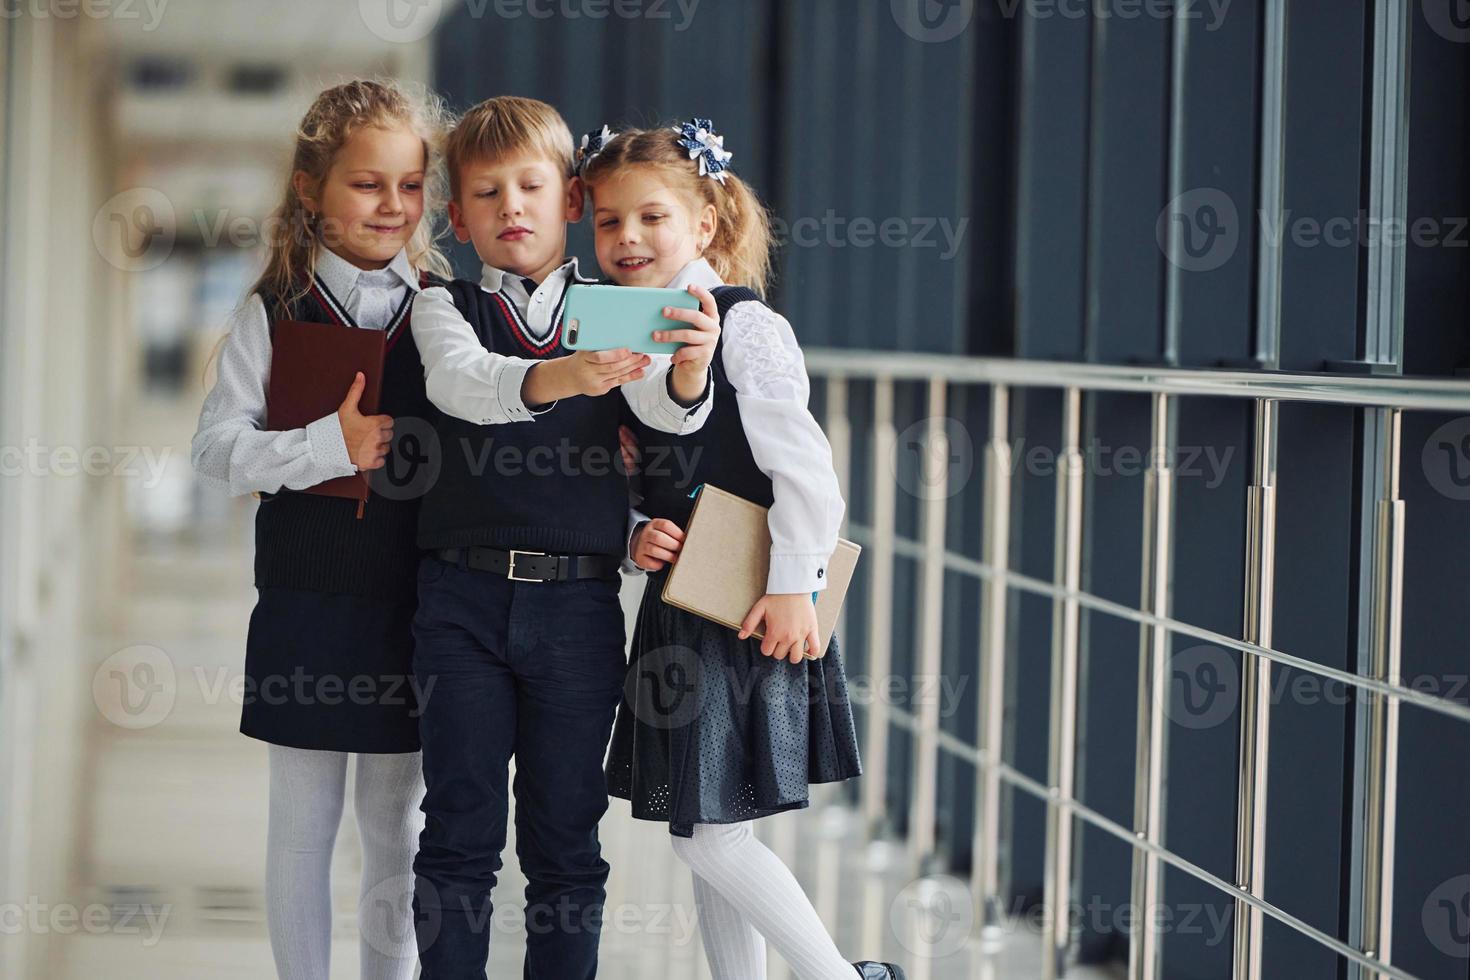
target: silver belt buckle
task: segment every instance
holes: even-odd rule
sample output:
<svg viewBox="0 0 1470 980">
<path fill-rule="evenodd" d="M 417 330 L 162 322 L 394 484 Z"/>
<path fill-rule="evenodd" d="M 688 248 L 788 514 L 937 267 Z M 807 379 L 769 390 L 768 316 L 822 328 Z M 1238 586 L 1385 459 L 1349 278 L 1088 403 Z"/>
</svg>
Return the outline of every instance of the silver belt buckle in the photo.
<svg viewBox="0 0 1470 980">
<path fill-rule="evenodd" d="M 517 555 L 540 556 L 546 556 L 547 553 L 527 551 L 512 549 L 509 552 L 510 557 L 507 570 L 507 580 L 526 582 L 542 582 L 546 580 L 537 578 L 518 577 L 515 573 Z"/>
</svg>

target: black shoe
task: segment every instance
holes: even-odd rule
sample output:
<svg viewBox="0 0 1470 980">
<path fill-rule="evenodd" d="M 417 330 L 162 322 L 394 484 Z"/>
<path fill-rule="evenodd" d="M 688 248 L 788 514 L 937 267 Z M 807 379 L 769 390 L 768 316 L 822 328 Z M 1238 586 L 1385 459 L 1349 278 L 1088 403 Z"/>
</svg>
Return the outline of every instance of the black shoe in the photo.
<svg viewBox="0 0 1470 980">
<path fill-rule="evenodd" d="M 896 965 L 871 961 L 863 961 L 853 964 L 862 980 L 907 980 L 904 971 Z"/>
</svg>

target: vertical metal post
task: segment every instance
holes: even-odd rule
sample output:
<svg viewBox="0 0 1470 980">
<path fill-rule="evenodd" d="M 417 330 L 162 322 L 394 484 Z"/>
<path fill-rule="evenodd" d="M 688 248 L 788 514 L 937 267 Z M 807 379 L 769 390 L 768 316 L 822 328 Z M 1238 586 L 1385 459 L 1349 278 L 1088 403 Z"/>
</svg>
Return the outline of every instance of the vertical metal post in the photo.
<svg viewBox="0 0 1470 980">
<path fill-rule="evenodd" d="M 891 639 L 895 520 L 895 486 L 894 473 L 896 442 L 894 419 L 894 383 L 892 378 L 880 377 L 874 384 L 874 447 L 872 481 L 873 501 L 869 619 L 868 624 L 870 703 L 864 752 L 866 777 L 863 781 L 863 810 L 866 833 L 871 836 L 885 828 L 890 712 L 884 694 L 891 669 Z"/>
<path fill-rule="evenodd" d="M 1399 701 L 1366 691 L 1367 739 L 1365 767 L 1361 933 L 1364 953 L 1389 963 L 1391 953 L 1398 746 Z M 1380 496 L 1376 509 L 1369 676 L 1395 684 L 1400 683 L 1404 529 L 1404 501 L 1399 499 L 1402 411 L 1398 409 L 1378 410 L 1383 467 Z"/>
<path fill-rule="evenodd" d="M 946 425 L 946 381 L 941 375 L 929 381 L 925 444 L 920 455 L 921 474 L 917 486 L 922 488 L 922 537 L 924 546 L 919 597 L 917 693 L 914 706 L 917 714 L 914 775 L 909 838 L 914 866 L 922 871 L 934 852 L 937 811 L 939 699 L 937 693 L 942 672 L 942 642 L 946 509 L 950 455 Z"/>
<path fill-rule="evenodd" d="M 1262 28 L 1261 59 L 1262 63 L 1258 210 L 1261 216 L 1258 248 L 1256 360 L 1265 368 L 1279 365 L 1280 343 L 1280 301 L 1284 231 L 1285 133 L 1287 37 L 1287 0 L 1265 0 Z"/>
<path fill-rule="evenodd" d="M 844 510 L 843 529 L 844 534 L 850 519 L 852 448 L 852 428 L 849 413 L 848 380 L 844 375 L 833 374 L 826 378 L 826 388 L 824 428 L 831 446 L 833 466 L 844 501 L 848 501 L 848 507 Z M 845 603 L 839 613 L 835 632 L 839 637 L 846 634 L 847 612 Z M 837 784 L 826 784 L 833 796 L 839 791 Z"/>
<path fill-rule="evenodd" d="M 1081 391 L 1074 387 L 1063 391 L 1063 430 L 1056 493 L 1054 581 L 1070 594 L 1053 600 L 1050 720 L 1049 789 L 1045 861 L 1046 934 L 1042 951 L 1042 980 L 1054 980 L 1065 973 L 1071 946 L 1072 849 L 1074 828 L 1070 805 L 1074 797 L 1080 608 L 1075 595 L 1081 587 L 1084 468 L 1081 450 Z"/>
<path fill-rule="evenodd" d="M 1163 780 L 1167 748 L 1165 703 L 1168 696 L 1169 632 L 1163 627 L 1145 624 L 1140 631 L 1134 830 L 1140 840 L 1162 845 L 1164 816 Z M 1142 611 L 1158 617 L 1168 617 L 1171 607 L 1173 550 L 1172 545 L 1174 494 L 1174 407 L 1168 394 L 1153 394 L 1149 467 L 1146 475 L 1143 529 Z M 1136 925 L 1129 948 L 1129 980 L 1157 980 L 1160 976 L 1160 934 L 1152 927 L 1162 896 L 1162 866 L 1155 853 L 1134 849 L 1131 900 Z"/>
<path fill-rule="evenodd" d="M 1236 877 L 1240 891 L 1264 899 L 1266 836 L 1266 799 L 1269 769 L 1269 736 L 1271 697 L 1270 662 L 1250 654 L 1242 654 L 1241 715 L 1238 790 Z M 1268 398 L 1256 401 L 1253 449 L 1253 481 L 1248 493 L 1243 640 L 1267 647 L 1272 641 L 1276 496 L 1275 486 L 1278 403 Z M 1235 936 L 1233 976 L 1236 980 L 1260 980 L 1263 918 L 1261 910 L 1237 898 L 1235 910 Z"/>
<path fill-rule="evenodd" d="M 991 389 L 990 430 L 984 473 L 984 547 L 986 564 L 992 572 L 982 585 L 978 746 L 983 763 L 976 775 L 975 831 L 973 845 L 972 891 L 982 926 L 982 934 L 993 940 L 1001 933 L 1004 912 L 1001 894 L 1001 840 L 1002 784 L 999 768 L 1003 755 L 1007 628 L 1010 511 L 1012 449 L 1009 438 L 1010 389 L 997 384 Z"/>
<path fill-rule="evenodd" d="M 850 521 L 852 446 L 851 437 L 852 429 L 849 414 L 848 379 L 845 375 L 831 374 L 826 377 L 823 427 L 831 447 L 833 468 L 844 501 L 849 501 L 849 507 L 844 510 L 842 533 L 846 534 L 847 525 Z M 811 787 L 811 801 L 813 809 L 820 809 L 838 803 L 842 798 L 844 791 L 840 783 L 829 783 Z M 847 609 L 845 604 L 839 611 L 834 634 L 841 638 L 847 635 Z"/>
</svg>

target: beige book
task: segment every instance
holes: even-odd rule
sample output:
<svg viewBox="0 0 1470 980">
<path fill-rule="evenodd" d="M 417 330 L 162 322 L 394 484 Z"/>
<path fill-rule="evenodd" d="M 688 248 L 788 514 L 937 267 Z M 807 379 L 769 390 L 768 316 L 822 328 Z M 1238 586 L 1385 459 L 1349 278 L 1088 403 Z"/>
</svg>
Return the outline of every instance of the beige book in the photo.
<svg viewBox="0 0 1470 980">
<path fill-rule="evenodd" d="M 706 483 L 698 494 L 680 552 L 666 580 L 662 601 L 738 631 L 746 614 L 766 592 L 771 544 L 768 522 L 768 509 Z M 816 609 L 823 652 L 829 644 L 862 548 L 850 541 L 841 538 L 825 570 L 826 587 L 817 593 Z"/>
</svg>

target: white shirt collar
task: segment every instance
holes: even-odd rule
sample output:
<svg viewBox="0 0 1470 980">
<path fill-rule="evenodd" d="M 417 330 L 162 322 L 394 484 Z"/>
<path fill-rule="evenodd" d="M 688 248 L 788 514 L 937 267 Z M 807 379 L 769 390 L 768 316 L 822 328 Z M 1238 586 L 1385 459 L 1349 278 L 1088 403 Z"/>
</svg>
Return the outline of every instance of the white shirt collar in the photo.
<svg viewBox="0 0 1470 980">
<path fill-rule="evenodd" d="M 518 281 L 523 278 L 512 273 L 483 263 L 480 285 L 488 292 L 499 292 L 508 280 Z M 587 281 L 580 275 L 577 257 L 572 257 L 551 272 L 543 284 L 559 277 L 566 281 Z"/>
<path fill-rule="evenodd" d="M 331 294 L 340 302 L 346 304 L 353 290 L 357 288 L 359 277 L 366 272 L 327 248 L 323 247 L 317 250 L 315 269 L 316 273 Z M 401 249 L 385 268 L 415 292 L 419 290 L 419 278 L 409 262 L 405 250 Z"/>
<path fill-rule="evenodd" d="M 691 285 L 697 285 L 707 289 L 711 289 L 725 284 L 705 258 L 698 258 L 685 265 L 669 284 L 667 288 L 684 289 Z"/>
</svg>

